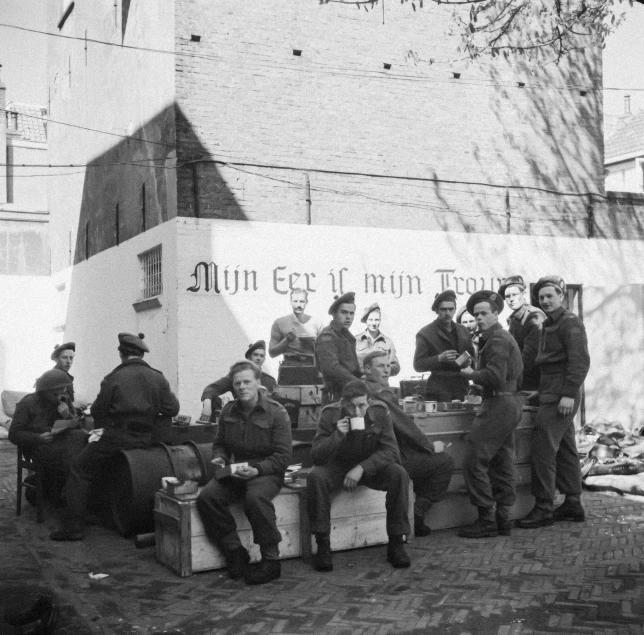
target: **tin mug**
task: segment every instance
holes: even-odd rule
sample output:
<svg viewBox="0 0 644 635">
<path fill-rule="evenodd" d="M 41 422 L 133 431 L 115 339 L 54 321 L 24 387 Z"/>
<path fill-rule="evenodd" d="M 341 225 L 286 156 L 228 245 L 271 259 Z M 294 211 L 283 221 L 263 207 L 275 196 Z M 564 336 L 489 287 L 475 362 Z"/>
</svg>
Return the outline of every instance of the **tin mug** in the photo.
<svg viewBox="0 0 644 635">
<path fill-rule="evenodd" d="M 429 413 L 433 413 L 437 411 L 437 402 L 433 401 L 425 401 L 424 404 L 424 408 L 425 412 Z"/>
</svg>

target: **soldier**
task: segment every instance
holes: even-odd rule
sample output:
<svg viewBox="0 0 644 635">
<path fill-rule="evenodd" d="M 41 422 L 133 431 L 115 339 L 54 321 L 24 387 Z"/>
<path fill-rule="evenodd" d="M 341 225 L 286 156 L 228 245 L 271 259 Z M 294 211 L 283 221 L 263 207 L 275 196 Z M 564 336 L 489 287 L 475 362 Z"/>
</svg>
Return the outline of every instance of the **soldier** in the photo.
<svg viewBox="0 0 644 635">
<path fill-rule="evenodd" d="M 385 403 L 389 410 L 403 466 L 412 480 L 415 495 L 414 510 L 414 532 L 416 537 L 425 537 L 431 533 L 430 527 L 425 524 L 425 516 L 433 505 L 444 498 L 448 488 L 454 468 L 454 462 L 451 456 L 444 452 L 436 452 L 433 444 L 415 423 L 413 419 L 403 412 L 398 403 L 398 399 L 388 383 L 391 372 L 391 363 L 386 352 L 377 350 L 368 354 L 364 359 L 365 381 L 369 396 Z"/>
<path fill-rule="evenodd" d="M 100 391 L 91 408 L 97 429 L 103 429 L 98 441 L 88 443 L 72 464 L 65 488 L 66 508 L 63 518 L 63 528 L 50 533 L 50 539 L 58 541 L 72 541 L 83 540 L 85 533 L 85 514 L 92 484 L 105 476 L 112 464 L 115 456 L 122 450 L 150 447 L 153 441 L 163 437 L 163 432 L 170 429 L 171 418 L 179 413 L 179 403 L 162 373 L 150 367 L 142 358 L 149 349 L 143 340 L 143 334 L 118 333 L 119 355 L 122 363 L 102 380 Z"/>
<path fill-rule="evenodd" d="M 330 324 L 321 331 L 316 341 L 315 346 L 318 367 L 324 379 L 323 404 L 339 401 L 343 387 L 349 382 L 362 376 L 356 352 L 356 340 L 349 330 L 353 322 L 356 309 L 354 292 L 348 292 L 334 300 L 328 311 L 332 318 Z"/>
<path fill-rule="evenodd" d="M 50 358 L 55 364 L 54 368 L 61 370 L 67 374 L 71 382 L 68 388 L 68 393 L 72 404 L 77 411 L 82 411 L 87 408 L 88 403 L 82 400 L 75 400 L 74 389 L 73 384 L 74 378 L 69 372 L 74 362 L 76 346 L 74 342 L 68 342 L 55 346 Z"/>
<path fill-rule="evenodd" d="M 546 317 L 540 309 L 528 303 L 525 293 L 526 286 L 520 274 L 505 279 L 499 289 L 499 294 L 505 298 L 509 308 L 513 311 L 508 320 L 509 333 L 515 338 L 522 354 L 524 368 L 521 389 L 527 391 L 537 391 L 539 387 L 539 368 L 536 363 L 542 324 Z"/>
<path fill-rule="evenodd" d="M 532 440 L 532 492 L 536 500 L 535 507 L 527 516 L 516 523 L 520 528 L 532 528 L 552 525 L 554 521 L 584 522 L 585 514 L 581 501 L 581 475 L 579 458 L 575 440 L 574 417 L 579 407 L 581 395 L 581 387 L 589 369 L 590 361 L 586 332 L 582 320 L 564 307 L 566 287 L 562 278 L 552 275 L 543 277 L 535 284 L 533 291 L 547 317 L 544 323 L 536 362 L 540 369 L 539 404 Z M 565 495 L 564 503 L 552 511 L 556 488 Z"/>
<path fill-rule="evenodd" d="M 213 479 L 200 492 L 196 503 L 209 539 L 221 549 L 227 561 L 229 575 L 233 580 L 243 577 L 248 584 L 262 584 L 280 577 L 279 544 L 282 538 L 277 526 L 275 511 L 272 501 L 283 485 L 285 472 L 291 459 L 291 423 L 284 407 L 260 392 L 260 368 L 250 361 L 241 361 L 231 367 L 229 374 L 237 398 L 224 406 L 213 448 L 213 464 L 221 468 L 230 463 L 248 462 L 248 466 L 221 480 Z M 248 567 L 249 553 L 241 544 L 234 519 L 229 509 L 230 503 L 243 499 L 245 512 L 251 524 L 254 540 L 260 547 L 262 559 L 260 565 Z"/>
<path fill-rule="evenodd" d="M 517 395 L 517 383 L 520 379 L 523 365 L 519 348 L 512 336 L 499 325 L 499 315 L 505 305 L 500 295 L 491 291 L 482 290 L 476 292 L 468 299 L 467 310 L 475 317 L 481 335 L 478 364 L 478 371 L 468 367 L 461 370 L 462 375 L 483 388 L 481 409 L 476 416 L 467 439 L 463 467 L 463 474 L 471 503 L 478 508 L 478 519 L 471 525 L 463 527 L 458 532 L 460 537 L 475 538 L 510 534 L 510 508 L 515 503 L 516 477 L 514 462 L 514 431 L 520 421 L 524 398 Z"/>
<path fill-rule="evenodd" d="M 352 380 L 344 386 L 340 402 L 330 404 L 322 409 L 312 449 L 314 466 L 307 477 L 307 502 L 311 532 L 315 535 L 318 549 L 313 561 L 314 568 L 319 571 L 331 571 L 333 567 L 330 545 L 330 511 L 332 494 L 341 487 L 352 492 L 360 483 L 372 489 L 386 491 L 387 532 L 389 536 L 387 559 L 396 568 L 410 567 L 410 560 L 404 548 L 404 538 L 411 532 L 407 514 L 409 477 L 400 463 L 400 457 L 388 409 L 384 403 L 368 400 L 366 386 L 362 381 Z M 363 421 L 363 429 L 352 429 L 350 418 L 356 418 Z"/>
<path fill-rule="evenodd" d="M 474 356 L 470 333 L 466 327 L 453 321 L 456 309 L 456 296 L 453 290 L 448 289 L 436 296 L 431 309 L 437 313 L 437 319 L 420 330 L 416 336 L 416 346 L 413 365 L 415 370 L 421 372 L 432 371 L 426 385 L 426 396 L 427 400 L 447 402 L 456 399 L 463 400 L 469 388 L 467 379 L 461 375 L 460 368 L 454 361 L 465 351 Z"/>
<path fill-rule="evenodd" d="M 391 364 L 391 376 L 395 376 L 399 374 L 400 370 L 400 365 L 392 339 L 383 334 L 380 330 L 381 318 L 381 310 L 378 303 L 373 303 L 364 312 L 360 322 L 365 323 L 367 328 L 356 336 L 356 349 L 358 360 L 363 371 L 364 371 L 363 362 L 364 358 L 370 353 L 375 350 L 384 351 L 389 357 Z"/>
</svg>

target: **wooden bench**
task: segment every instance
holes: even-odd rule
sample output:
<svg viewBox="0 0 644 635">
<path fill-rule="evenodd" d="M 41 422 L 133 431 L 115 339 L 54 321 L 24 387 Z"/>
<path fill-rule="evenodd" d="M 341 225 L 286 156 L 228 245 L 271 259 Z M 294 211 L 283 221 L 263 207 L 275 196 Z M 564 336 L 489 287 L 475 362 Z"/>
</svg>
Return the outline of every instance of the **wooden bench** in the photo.
<svg viewBox="0 0 644 635">
<path fill-rule="evenodd" d="M 226 563 L 222 553 L 207 537 L 195 503 L 198 494 L 172 496 L 160 490 L 155 496 L 155 511 L 156 555 L 159 562 L 166 565 L 183 578 L 197 572 L 225 568 Z M 331 512 L 331 549 L 337 551 L 387 543 L 385 502 L 386 492 L 372 490 L 360 485 L 354 492 L 339 491 L 332 499 Z M 279 546 L 281 558 L 308 557 L 316 550 L 315 540 L 311 537 L 306 509 L 306 489 L 283 487 L 274 501 L 278 527 L 283 537 Z M 260 560 L 259 546 L 254 543 L 251 528 L 239 502 L 230 507 L 235 519 L 242 544 L 249 550 L 252 563 Z M 413 496 L 410 489 L 408 514 L 413 528 Z"/>
</svg>

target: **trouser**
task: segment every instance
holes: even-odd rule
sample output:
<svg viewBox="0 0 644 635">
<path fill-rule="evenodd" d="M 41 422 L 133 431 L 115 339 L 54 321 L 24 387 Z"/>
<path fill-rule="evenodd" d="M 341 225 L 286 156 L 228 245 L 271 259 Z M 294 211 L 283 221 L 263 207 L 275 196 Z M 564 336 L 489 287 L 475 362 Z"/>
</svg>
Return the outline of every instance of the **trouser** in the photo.
<svg viewBox="0 0 644 635">
<path fill-rule="evenodd" d="M 386 529 L 389 536 L 409 535 L 411 531 L 407 513 L 409 490 L 409 478 L 404 468 L 398 464 L 392 463 L 385 466 L 369 477 L 365 473 L 359 483 L 373 489 L 386 492 Z M 331 463 L 326 465 L 313 467 L 307 478 L 307 503 L 311 534 L 329 534 L 331 529 L 330 514 L 332 494 L 342 487 L 345 476 L 353 468 L 337 463 Z"/>
<path fill-rule="evenodd" d="M 498 396 L 484 399 L 481 409 L 475 418 L 467 439 L 463 467 L 463 474 L 471 503 L 478 508 L 492 508 L 495 503 L 499 507 L 513 505 L 515 501 L 516 483 L 514 439 L 514 432 L 520 421 L 522 409 L 525 398 L 520 396 Z"/>
<path fill-rule="evenodd" d="M 443 499 L 446 495 L 454 468 L 454 461 L 452 457 L 444 452 L 430 454 L 406 447 L 401 447 L 401 464 L 411 478 L 416 499 L 414 510 L 417 515 L 424 515 L 431 505 Z"/>
<path fill-rule="evenodd" d="M 221 481 L 213 479 L 203 488 L 196 500 L 196 504 L 208 538 L 225 552 L 229 552 L 241 545 L 235 521 L 228 507 L 234 502 L 243 501 L 244 511 L 251 525 L 254 540 L 260 547 L 280 544 L 282 537 L 277 527 L 275 509 L 272 501 L 279 492 L 283 483 L 283 475 L 272 474 L 257 477 L 247 481 L 231 477 Z"/>
<path fill-rule="evenodd" d="M 143 433 L 133 433 L 122 429 L 106 428 L 98 441 L 87 444 L 71 465 L 70 472 L 63 493 L 66 500 L 66 509 L 63 515 L 63 525 L 66 531 L 73 532 L 83 531 L 85 523 L 85 515 L 92 485 L 97 482 L 105 479 L 114 462 L 115 456 L 122 450 L 145 448 L 151 446 L 151 435 Z"/>
<path fill-rule="evenodd" d="M 580 464 L 575 438 L 574 417 L 580 404 L 580 394 L 575 397 L 572 415 L 564 417 L 558 413 L 558 402 L 541 404 L 536 416 L 532 439 L 531 467 L 532 477 L 532 493 L 543 506 L 552 505 L 555 495 L 556 489 L 568 496 L 580 496 L 582 490 Z"/>
</svg>

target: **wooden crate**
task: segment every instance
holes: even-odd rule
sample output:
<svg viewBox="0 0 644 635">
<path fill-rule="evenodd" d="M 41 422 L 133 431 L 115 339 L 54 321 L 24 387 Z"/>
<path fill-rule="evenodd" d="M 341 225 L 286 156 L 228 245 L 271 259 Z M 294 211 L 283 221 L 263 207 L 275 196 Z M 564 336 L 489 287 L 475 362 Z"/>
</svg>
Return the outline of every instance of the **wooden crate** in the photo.
<svg viewBox="0 0 644 635">
<path fill-rule="evenodd" d="M 221 552 L 207 537 L 195 503 L 198 494 L 171 496 L 160 490 L 155 496 L 155 511 L 156 555 L 158 561 L 168 566 L 180 576 L 185 577 L 197 572 L 227 567 Z M 300 496 L 302 491 L 284 487 L 274 500 L 278 528 L 282 535 L 282 541 L 279 546 L 281 558 L 298 557 L 301 553 L 301 525 L 300 521 L 301 505 L 304 499 Z M 250 525 L 243 511 L 241 502 L 230 506 L 232 514 L 235 519 L 242 544 L 249 551 L 252 563 L 260 560 L 259 546 L 253 542 Z M 310 537 L 306 531 L 306 541 Z"/>
<path fill-rule="evenodd" d="M 277 385 L 274 390 L 273 394 L 300 402 L 301 406 L 313 406 L 321 404 L 321 394 L 322 386 L 314 385 L 295 385 L 289 386 Z"/>
</svg>

